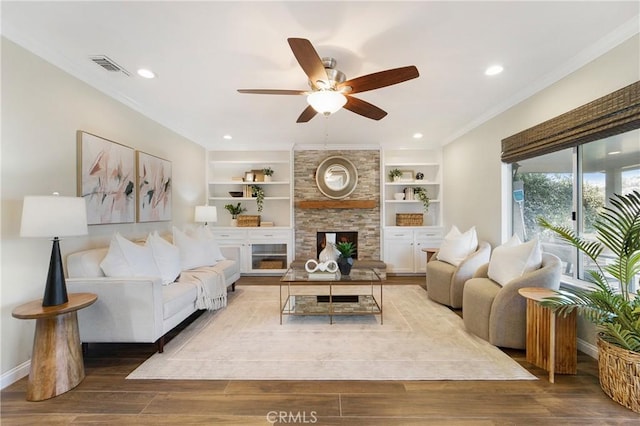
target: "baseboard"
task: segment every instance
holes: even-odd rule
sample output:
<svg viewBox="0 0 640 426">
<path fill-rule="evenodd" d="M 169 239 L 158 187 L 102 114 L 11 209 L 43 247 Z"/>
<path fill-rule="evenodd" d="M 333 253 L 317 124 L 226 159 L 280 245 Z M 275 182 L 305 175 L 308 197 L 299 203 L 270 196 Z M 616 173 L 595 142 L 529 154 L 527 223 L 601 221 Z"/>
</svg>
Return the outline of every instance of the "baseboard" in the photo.
<svg viewBox="0 0 640 426">
<path fill-rule="evenodd" d="M 3 389 L 14 383 L 24 377 L 28 375 L 30 370 L 31 360 L 28 360 L 23 363 L 19 365 L 8 371 L 0 376 L 0 389 Z"/>
<path fill-rule="evenodd" d="M 590 343 L 582 339 L 577 338 L 577 344 L 578 350 L 593 358 L 597 360 L 598 358 L 598 350 L 597 346 Z"/>
</svg>

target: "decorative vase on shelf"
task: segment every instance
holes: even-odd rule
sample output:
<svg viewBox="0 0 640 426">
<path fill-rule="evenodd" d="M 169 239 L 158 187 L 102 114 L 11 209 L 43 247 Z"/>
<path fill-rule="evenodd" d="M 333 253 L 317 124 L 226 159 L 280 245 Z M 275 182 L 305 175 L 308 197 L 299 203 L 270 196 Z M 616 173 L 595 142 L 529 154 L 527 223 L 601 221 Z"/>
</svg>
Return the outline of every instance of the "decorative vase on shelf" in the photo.
<svg viewBox="0 0 640 426">
<path fill-rule="evenodd" d="M 233 218 L 232 220 L 231 218 L 231 226 L 233 227 L 237 227 L 237 218 Z"/>
<path fill-rule="evenodd" d="M 346 258 L 340 255 L 337 261 L 338 267 L 342 275 L 349 275 L 353 264 L 353 258 L 351 257 Z"/>
<path fill-rule="evenodd" d="M 319 262 L 325 262 L 333 260 L 333 261 L 337 261 L 340 253 L 337 249 L 335 244 L 336 242 L 336 233 L 325 233 L 325 245 L 324 249 L 320 252 L 319 257 Z"/>
<path fill-rule="evenodd" d="M 272 180 L 272 176 L 268 175 L 265 175 L 264 178 L 264 182 L 271 182 Z"/>
</svg>

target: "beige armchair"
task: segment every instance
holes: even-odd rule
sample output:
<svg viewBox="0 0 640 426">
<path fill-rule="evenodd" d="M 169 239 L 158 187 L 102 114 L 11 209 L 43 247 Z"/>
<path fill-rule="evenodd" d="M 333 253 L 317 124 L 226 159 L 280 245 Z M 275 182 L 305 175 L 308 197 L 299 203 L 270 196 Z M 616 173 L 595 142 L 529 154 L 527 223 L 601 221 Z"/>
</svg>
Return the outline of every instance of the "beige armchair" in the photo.
<svg viewBox="0 0 640 426">
<path fill-rule="evenodd" d="M 438 260 L 436 255 L 432 256 L 426 267 L 427 277 L 426 282 L 427 294 L 430 299 L 453 308 L 461 308 L 463 299 L 463 289 L 466 281 L 472 278 L 477 269 L 488 262 L 490 258 L 491 248 L 489 243 L 482 241 L 478 243 L 478 248 L 457 266 Z"/>
<path fill-rule="evenodd" d="M 526 299 L 517 293 L 519 289 L 527 287 L 543 287 L 557 290 L 559 288 L 562 264 L 558 257 L 547 253 L 543 253 L 541 267 L 512 280 L 507 285 L 502 287 L 488 277 L 488 264 L 481 267 L 472 278 L 465 283 L 463 295 L 463 320 L 467 330 L 496 346 L 519 349 L 526 349 Z"/>
</svg>

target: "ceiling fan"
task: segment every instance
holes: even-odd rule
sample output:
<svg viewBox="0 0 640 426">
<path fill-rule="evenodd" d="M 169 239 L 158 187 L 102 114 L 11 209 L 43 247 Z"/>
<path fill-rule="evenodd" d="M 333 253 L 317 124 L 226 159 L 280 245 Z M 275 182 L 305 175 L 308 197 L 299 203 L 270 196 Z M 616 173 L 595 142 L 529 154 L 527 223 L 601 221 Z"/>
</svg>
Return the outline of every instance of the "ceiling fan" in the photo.
<svg viewBox="0 0 640 426">
<path fill-rule="evenodd" d="M 418 77 L 419 73 L 415 66 L 409 66 L 382 71 L 347 80 L 345 74 L 335 68 L 336 62 L 333 58 L 321 58 L 318 54 L 309 40 L 300 38 L 289 38 L 288 42 L 296 59 L 309 79 L 310 90 L 247 89 L 238 89 L 238 92 L 248 94 L 290 95 L 307 95 L 308 106 L 297 119 L 297 123 L 308 122 L 319 112 L 326 116 L 330 115 L 343 107 L 355 113 L 374 120 L 381 120 L 388 113 L 372 104 L 352 96 L 353 94 L 376 89 L 400 83 Z"/>
</svg>

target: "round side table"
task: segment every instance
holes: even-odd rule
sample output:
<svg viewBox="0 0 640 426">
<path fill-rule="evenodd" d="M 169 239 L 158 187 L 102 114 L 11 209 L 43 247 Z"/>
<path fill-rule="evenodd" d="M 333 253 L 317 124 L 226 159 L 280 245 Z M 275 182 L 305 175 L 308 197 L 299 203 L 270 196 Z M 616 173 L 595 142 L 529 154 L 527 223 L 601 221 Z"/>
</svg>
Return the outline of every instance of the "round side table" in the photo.
<svg viewBox="0 0 640 426">
<path fill-rule="evenodd" d="M 26 399 L 30 401 L 40 401 L 60 395 L 77 386 L 85 378 L 83 359 L 78 326 L 77 311 L 94 303 L 97 299 L 97 295 L 90 293 L 70 293 L 68 297 L 68 302 L 60 305 L 46 307 L 42 307 L 42 299 L 32 301 L 17 307 L 12 311 L 12 316 L 19 319 L 36 319 L 36 325 Z"/>
</svg>

